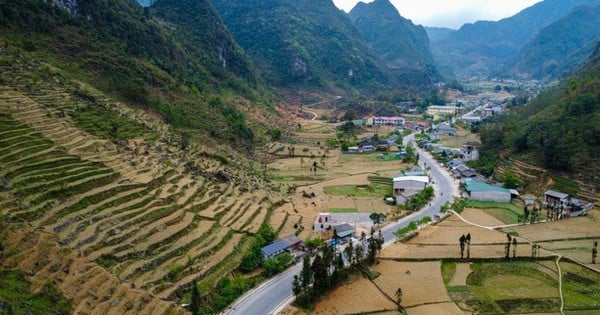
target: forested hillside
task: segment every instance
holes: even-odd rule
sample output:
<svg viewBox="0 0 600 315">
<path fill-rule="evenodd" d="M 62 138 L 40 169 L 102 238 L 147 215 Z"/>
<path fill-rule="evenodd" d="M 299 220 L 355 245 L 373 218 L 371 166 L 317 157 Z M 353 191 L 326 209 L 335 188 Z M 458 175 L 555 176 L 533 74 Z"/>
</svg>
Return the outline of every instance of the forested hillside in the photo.
<svg viewBox="0 0 600 315">
<path fill-rule="evenodd" d="M 281 88 L 305 89 L 335 93 L 348 94 L 378 91 L 404 84 L 424 87 L 429 84 L 428 79 L 421 73 L 413 71 L 407 72 L 392 72 L 374 54 L 361 37 L 346 14 L 335 7 L 331 0 L 268 1 L 248 0 L 231 1 L 227 0 L 211 0 L 213 4 L 238 42 L 252 58 L 258 70 L 269 84 Z"/>
<path fill-rule="evenodd" d="M 565 172 L 574 177 L 580 176 L 588 183 L 593 183 L 597 186 L 600 175 L 600 44 L 598 42 L 593 54 L 585 65 L 580 70 L 564 79 L 559 85 L 542 94 L 526 106 L 513 108 L 509 114 L 498 118 L 481 128 L 481 138 L 483 142 L 484 161 L 491 161 L 500 157 L 504 158 L 511 157 L 536 163 L 551 170 Z"/>
<path fill-rule="evenodd" d="M 448 33 L 446 37 L 433 43 L 433 49 L 434 57 L 439 65 L 450 68 L 458 75 L 487 75 L 506 61 L 517 56 L 522 47 L 528 42 L 543 28 L 567 15 L 573 8 L 583 5 L 600 5 L 600 0 L 545 0 L 526 9 L 513 16 L 496 22 L 490 21 L 480 21 L 466 24 L 456 31 Z"/>
<path fill-rule="evenodd" d="M 523 78 L 546 79 L 558 78 L 582 66 L 589 57 L 600 38 L 600 6 L 582 6 L 574 9 L 567 16 L 544 28 L 522 49 L 518 57 L 506 71 L 505 75 L 511 75 Z"/>
<path fill-rule="evenodd" d="M 432 79 L 437 80 L 438 76 L 431 52 L 426 31 L 422 26 L 415 25 L 409 20 L 402 17 L 395 7 L 387 0 L 377 0 L 368 4 L 359 2 L 349 14 L 352 21 L 361 35 L 369 45 L 387 65 L 393 68 L 408 68 L 421 70 L 427 73 Z"/>
<path fill-rule="evenodd" d="M 195 130 L 217 137 L 240 141 L 252 141 L 254 137 L 243 116 L 231 103 L 235 103 L 238 97 L 256 99 L 256 78 L 250 64 L 206 1 L 194 1 L 195 19 L 185 19 L 186 28 L 155 19 L 150 11 L 139 6 L 134 0 L 112 1 L 104 0 L 64 1 L 52 1 L 30 0 L 18 1 L 0 0 L 0 37 L 7 48 L 20 50 L 30 58 L 37 58 L 60 68 L 68 77 L 81 79 L 127 103 L 156 112 L 175 128 Z M 170 10 L 189 11 L 189 3 L 174 1 L 170 7 L 158 12 L 163 18 L 169 18 Z M 226 100 L 220 96 L 225 94 L 233 96 Z"/>
</svg>

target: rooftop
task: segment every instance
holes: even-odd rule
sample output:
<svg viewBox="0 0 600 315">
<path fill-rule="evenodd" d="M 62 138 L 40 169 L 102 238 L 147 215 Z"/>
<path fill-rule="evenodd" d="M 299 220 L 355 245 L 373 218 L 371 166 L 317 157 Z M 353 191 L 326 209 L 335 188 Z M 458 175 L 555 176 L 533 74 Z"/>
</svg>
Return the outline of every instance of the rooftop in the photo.
<svg viewBox="0 0 600 315">
<path fill-rule="evenodd" d="M 555 191 L 551 190 L 549 190 L 545 192 L 545 195 L 551 196 L 560 199 L 564 199 L 570 196 L 568 194 Z"/>
<path fill-rule="evenodd" d="M 490 185 L 484 182 L 475 181 L 471 179 L 464 179 L 463 182 L 465 185 L 465 190 L 471 192 L 480 192 L 491 191 L 502 192 L 510 194 L 510 190 L 500 187 Z"/>
</svg>

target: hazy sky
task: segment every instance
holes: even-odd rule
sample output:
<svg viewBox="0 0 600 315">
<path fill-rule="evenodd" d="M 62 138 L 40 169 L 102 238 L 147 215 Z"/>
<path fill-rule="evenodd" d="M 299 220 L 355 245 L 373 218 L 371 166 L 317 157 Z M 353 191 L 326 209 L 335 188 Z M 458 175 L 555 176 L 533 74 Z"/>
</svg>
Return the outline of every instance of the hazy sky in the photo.
<svg viewBox="0 0 600 315">
<path fill-rule="evenodd" d="M 474 22 L 478 20 L 497 20 L 514 15 L 514 14 L 542 0 L 390 0 L 395 6 L 403 17 L 410 19 L 416 24 L 421 24 L 427 26 L 439 26 L 448 27 L 456 29 L 468 22 Z M 360 1 L 358 0 L 333 0 L 337 7 L 348 12 Z M 371 2 L 374 0 L 362 0 L 362 2 Z"/>
</svg>

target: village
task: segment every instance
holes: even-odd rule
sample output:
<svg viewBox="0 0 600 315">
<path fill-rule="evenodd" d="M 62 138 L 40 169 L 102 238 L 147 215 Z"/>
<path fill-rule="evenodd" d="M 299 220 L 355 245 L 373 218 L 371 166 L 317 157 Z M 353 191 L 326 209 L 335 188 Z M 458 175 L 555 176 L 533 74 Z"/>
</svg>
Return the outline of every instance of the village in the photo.
<svg viewBox="0 0 600 315">
<path fill-rule="evenodd" d="M 357 278 L 332 292 L 330 297 L 317 304 L 315 314 L 370 312 L 381 314 L 393 313 L 400 305 L 411 314 L 461 314 L 475 312 L 481 306 L 465 299 L 464 294 L 455 294 L 453 284 L 465 291 L 470 285 L 467 277 L 473 273 L 472 261 L 502 260 L 511 257 L 528 261 L 533 258 L 542 262 L 523 263 L 526 268 L 537 270 L 559 255 L 565 260 L 560 266 L 589 276 L 596 268 L 590 257 L 600 233 L 594 222 L 599 215 L 592 202 L 551 187 L 544 190 L 530 191 L 521 183 L 506 186 L 499 178 L 484 176 L 468 165 L 480 158 L 481 143 L 469 129 L 483 118 L 501 114 L 506 103 L 487 100 L 478 102 L 470 101 L 468 106 L 429 106 L 426 120 L 414 115 L 368 117 L 351 122 L 365 130 L 348 145 L 327 146 L 339 125 L 317 120 L 299 120 L 301 125 L 292 155 L 288 148 L 274 152 L 276 159 L 268 166 L 267 175 L 284 189 L 290 191 L 290 202 L 282 207 L 285 223 L 278 229 L 280 238 L 262 248 L 263 259 L 271 259 L 282 253 L 288 253 L 299 262 L 304 256 L 317 253 L 314 244 L 344 248 L 348 243 L 367 247 L 366 240 L 378 230 L 384 232 L 386 244 L 373 271 L 382 275 L 373 281 Z M 448 192 L 448 202 L 438 205 L 435 200 L 443 193 L 431 170 L 433 166 L 443 170 L 450 177 L 456 193 Z M 389 230 L 396 224 L 407 220 L 416 221 L 418 228 L 404 233 Z M 407 290 L 400 304 L 386 298 L 394 296 L 398 284 Z M 356 294 L 372 296 L 372 302 L 358 306 L 355 302 Z M 468 234 L 468 255 L 459 250 L 458 240 Z M 492 305 L 499 310 L 505 310 L 502 300 L 516 296 L 502 296 Z M 426 211 L 428 220 L 412 219 Z M 298 314 L 298 310 L 290 307 L 285 314 Z M 310 109 L 320 115 L 328 110 Z M 438 275 L 428 273 L 434 269 L 442 270 Z M 522 310 L 541 310 L 529 305 Z M 455 268 L 452 274 L 446 274 L 446 268 Z M 509 234 L 511 246 L 505 244 Z M 555 239 L 556 232 L 565 236 Z M 546 298 L 558 299 L 553 293 Z M 515 277 L 508 270 L 506 277 Z"/>
</svg>

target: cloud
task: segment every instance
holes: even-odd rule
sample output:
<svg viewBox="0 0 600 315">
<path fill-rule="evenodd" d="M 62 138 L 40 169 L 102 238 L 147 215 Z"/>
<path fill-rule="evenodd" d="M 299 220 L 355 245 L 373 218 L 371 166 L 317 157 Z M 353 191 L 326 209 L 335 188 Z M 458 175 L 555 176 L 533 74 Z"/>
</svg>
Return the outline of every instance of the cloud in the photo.
<svg viewBox="0 0 600 315">
<path fill-rule="evenodd" d="M 465 23 L 474 22 L 478 20 L 497 20 L 511 16 L 542 0 L 431 0 L 390 0 L 396 7 L 402 16 L 411 19 L 415 23 L 430 26 L 441 26 L 453 28 L 458 28 Z M 336 5 L 344 11 L 348 12 L 360 1 L 356 0 L 332 0 Z M 362 2 L 371 2 L 374 0 L 363 0 Z"/>
</svg>

